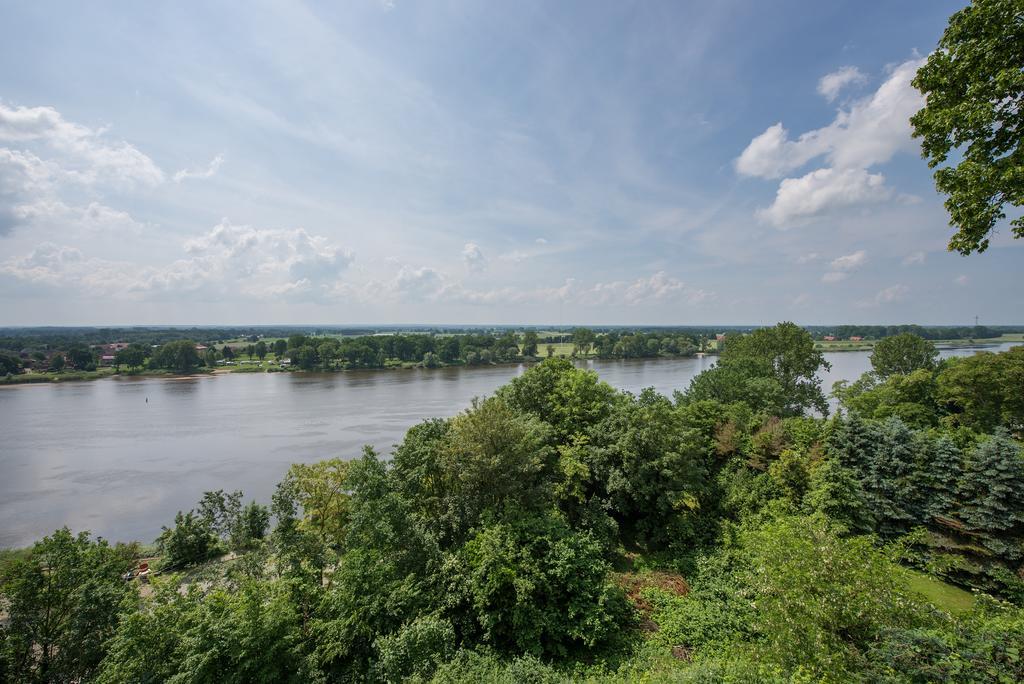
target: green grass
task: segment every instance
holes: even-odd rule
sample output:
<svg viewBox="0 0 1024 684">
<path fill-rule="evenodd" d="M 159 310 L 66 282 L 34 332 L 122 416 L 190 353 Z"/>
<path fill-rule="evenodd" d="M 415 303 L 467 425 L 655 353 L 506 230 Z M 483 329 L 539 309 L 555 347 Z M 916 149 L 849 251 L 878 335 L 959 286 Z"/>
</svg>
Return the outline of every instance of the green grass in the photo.
<svg viewBox="0 0 1024 684">
<path fill-rule="evenodd" d="M 566 342 L 560 343 L 538 343 L 538 358 L 547 358 L 548 354 L 547 346 L 551 346 L 555 348 L 553 356 L 558 357 L 567 357 L 571 356 L 574 348 L 572 343 Z"/>
<path fill-rule="evenodd" d="M 969 347 L 981 344 L 997 344 L 1024 341 L 1024 334 L 1013 333 L 994 338 L 963 339 L 945 340 L 932 340 L 937 347 Z M 871 351 L 878 340 L 864 340 L 857 342 L 846 340 L 837 340 L 835 341 L 815 341 L 815 348 L 822 351 L 834 352 L 843 351 Z"/>
<path fill-rule="evenodd" d="M 942 610 L 955 614 L 967 612 L 974 607 L 975 597 L 971 593 L 942 581 L 916 571 L 908 570 L 908 584 L 913 591 L 923 596 L 931 603 Z"/>
</svg>

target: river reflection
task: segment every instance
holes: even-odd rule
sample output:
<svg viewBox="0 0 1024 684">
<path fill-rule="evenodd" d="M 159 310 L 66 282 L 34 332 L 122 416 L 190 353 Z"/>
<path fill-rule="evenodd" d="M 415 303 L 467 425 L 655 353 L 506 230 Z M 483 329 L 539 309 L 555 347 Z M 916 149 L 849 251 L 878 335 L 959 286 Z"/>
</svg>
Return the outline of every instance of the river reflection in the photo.
<svg viewBox="0 0 1024 684">
<path fill-rule="evenodd" d="M 339 456 L 352 459 L 366 443 L 387 455 L 409 427 L 425 418 L 450 416 L 468 406 L 473 397 L 486 395 L 526 369 L 523 365 L 486 368 L 349 372 L 328 374 L 240 374 L 180 379 L 150 378 L 114 378 L 88 382 L 2 387 L 0 396 L 0 546 L 22 546 L 62 525 L 89 530 L 111 539 L 152 541 L 178 510 L 192 507 L 205 489 L 243 489 L 248 497 L 266 502 L 290 463 Z M 635 392 L 650 386 L 665 395 L 686 388 L 693 376 L 714 364 L 713 357 L 678 360 L 598 361 L 580 363 L 617 388 Z M 869 367 L 867 352 L 827 354 L 833 369 L 823 376 L 827 390 L 835 380 L 856 378 Z M 968 349 L 942 353 L 961 355 L 974 353 Z"/>
</svg>

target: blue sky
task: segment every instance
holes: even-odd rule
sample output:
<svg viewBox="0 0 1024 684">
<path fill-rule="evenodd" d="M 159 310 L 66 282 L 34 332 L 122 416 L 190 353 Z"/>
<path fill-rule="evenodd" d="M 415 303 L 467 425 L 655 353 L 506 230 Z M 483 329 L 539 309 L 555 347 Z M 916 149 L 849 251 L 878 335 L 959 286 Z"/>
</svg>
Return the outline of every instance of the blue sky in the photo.
<svg viewBox="0 0 1024 684">
<path fill-rule="evenodd" d="M 477 323 L 759 324 L 787 319 L 806 324 L 853 322 L 1012 323 L 1024 322 L 1024 300 L 1018 296 L 1022 247 L 1002 230 L 986 253 L 965 258 L 944 251 L 951 229 L 905 118 L 921 103 L 908 81 L 961 2 L 416 2 L 364 0 L 345 3 L 3 3 L 0 14 L 0 324 Z"/>
</svg>

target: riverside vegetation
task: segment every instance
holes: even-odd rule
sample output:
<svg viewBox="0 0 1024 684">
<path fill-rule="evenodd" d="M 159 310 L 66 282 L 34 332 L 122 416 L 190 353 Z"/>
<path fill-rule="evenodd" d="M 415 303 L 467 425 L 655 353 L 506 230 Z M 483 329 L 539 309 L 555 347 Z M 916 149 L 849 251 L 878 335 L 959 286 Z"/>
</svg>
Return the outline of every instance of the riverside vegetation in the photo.
<svg viewBox="0 0 1024 684">
<path fill-rule="evenodd" d="M 1024 461 L 1018 439 L 1024 430 L 1024 348 L 939 361 L 930 342 L 907 334 L 875 347 L 872 372 L 838 390 L 842 409 L 831 418 L 816 374 L 826 363 L 807 331 L 785 323 L 728 340 L 718 363 L 673 397 L 620 392 L 564 359 L 545 360 L 454 418 L 416 424 L 387 461 L 368 447 L 357 459 L 292 465 L 268 505 L 244 501 L 242 493 L 208 492 L 192 511 L 182 511 L 148 554 L 157 574 L 145 588 L 122 577 L 147 550 L 59 530 L 29 549 L 4 555 L 1 574 L 5 621 L 0 637 L 0 678 L 6 681 L 193 682 L 315 681 L 554 682 L 564 681 L 769 682 L 1006 682 L 1024 679 Z"/>
</svg>

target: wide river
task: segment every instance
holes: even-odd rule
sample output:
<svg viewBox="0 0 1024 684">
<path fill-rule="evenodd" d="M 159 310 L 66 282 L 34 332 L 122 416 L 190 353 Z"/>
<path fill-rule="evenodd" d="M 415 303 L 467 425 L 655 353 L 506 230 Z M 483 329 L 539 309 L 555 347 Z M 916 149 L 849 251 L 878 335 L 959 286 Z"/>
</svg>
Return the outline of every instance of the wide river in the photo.
<svg viewBox="0 0 1024 684">
<path fill-rule="evenodd" d="M 486 368 L 349 372 L 326 374 L 234 374 L 176 379 L 150 378 L 112 378 L 94 381 L 0 387 L 0 547 L 23 546 L 63 525 L 117 540 L 152 541 L 180 509 L 189 510 L 207 489 L 244 490 L 246 497 L 266 502 L 290 464 L 334 457 L 355 458 L 365 443 L 387 456 L 409 427 L 425 418 L 450 416 L 467 407 L 473 397 L 488 395 L 526 368 L 512 365 Z M 650 386 L 665 394 L 684 389 L 695 375 L 714 364 L 714 357 L 677 360 L 597 361 L 582 363 L 615 387 L 634 392 Z M 867 351 L 826 354 L 833 370 L 822 377 L 826 393 L 837 379 L 854 379 L 870 368 Z M 942 356 L 974 354 L 974 349 L 943 350 Z M 1008 344 L 988 350 L 1009 349 Z"/>
</svg>

